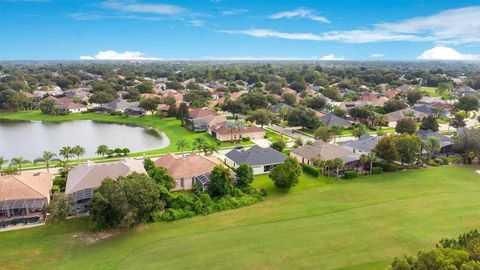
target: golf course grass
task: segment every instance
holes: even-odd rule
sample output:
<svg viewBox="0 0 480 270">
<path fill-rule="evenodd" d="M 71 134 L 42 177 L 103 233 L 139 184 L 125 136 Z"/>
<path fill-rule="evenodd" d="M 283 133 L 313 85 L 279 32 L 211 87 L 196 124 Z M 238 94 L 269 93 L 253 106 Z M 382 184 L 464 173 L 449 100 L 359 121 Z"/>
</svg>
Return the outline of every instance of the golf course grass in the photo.
<svg viewBox="0 0 480 270">
<path fill-rule="evenodd" d="M 268 195 L 264 201 L 251 206 L 169 223 L 159 223 L 144 225 L 131 230 L 121 230 L 100 234 L 87 233 L 88 221 L 84 219 L 70 220 L 62 224 L 0 233 L 0 269 L 225 269 L 385 269 L 395 256 L 415 253 L 418 249 L 429 248 L 443 237 L 452 237 L 480 226 L 480 176 L 475 171 L 479 166 L 446 166 L 368 176 L 350 180 L 315 178 L 303 174 L 299 184 L 287 193 L 276 190 L 267 175 L 257 176 L 253 186 L 266 188 Z"/>
</svg>

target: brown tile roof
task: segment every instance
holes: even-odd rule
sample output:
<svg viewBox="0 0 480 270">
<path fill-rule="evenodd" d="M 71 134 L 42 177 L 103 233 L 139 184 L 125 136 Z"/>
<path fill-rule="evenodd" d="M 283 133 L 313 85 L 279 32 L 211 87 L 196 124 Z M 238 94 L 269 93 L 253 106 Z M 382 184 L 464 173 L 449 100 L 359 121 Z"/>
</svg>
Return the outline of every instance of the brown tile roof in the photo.
<svg viewBox="0 0 480 270">
<path fill-rule="evenodd" d="M 213 130 L 217 133 L 223 135 L 230 135 L 230 134 L 234 135 L 238 135 L 242 134 L 243 135 L 251 133 L 261 132 L 265 132 L 264 131 L 262 128 L 255 126 L 247 126 L 243 128 L 237 128 L 232 130 L 232 131 L 224 124 Z"/>
<path fill-rule="evenodd" d="M 52 186 L 52 181 L 53 175 L 46 173 L 27 173 L 25 172 L 18 175 L 9 175 L 0 177 L 0 201 L 14 200 L 25 199 L 41 199 L 46 198 L 48 203 L 50 200 L 50 193 Z"/>
<path fill-rule="evenodd" d="M 154 162 L 156 167 L 163 167 L 176 179 L 184 178 L 187 179 L 207 173 L 211 172 L 216 165 L 221 164 L 218 160 L 212 157 L 203 156 L 193 153 L 189 155 L 184 157 L 180 156 L 170 153 L 169 153 L 159 158 Z"/>
<path fill-rule="evenodd" d="M 299 148 L 295 148 L 291 149 L 291 152 L 299 156 L 310 160 L 314 158 L 319 158 L 323 160 L 331 160 L 337 158 L 341 158 L 345 163 L 355 161 L 359 159 L 358 155 L 353 153 L 342 147 L 334 144 L 330 144 L 319 140 L 316 140 L 313 145 L 305 145 Z"/>
<path fill-rule="evenodd" d="M 201 118 L 208 116 L 215 115 L 215 112 L 211 110 L 201 109 L 190 109 L 189 112 L 189 117 L 194 119 Z"/>
<path fill-rule="evenodd" d="M 415 110 L 410 108 L 405 108 L 407 109 L 404 109 L 393 112 L 386 114 L 387 117 L 389 122 L 395 122 L 403 118 L 412 116 L 417 119 L 426 116 L 426 114 Z"/>
</svg>

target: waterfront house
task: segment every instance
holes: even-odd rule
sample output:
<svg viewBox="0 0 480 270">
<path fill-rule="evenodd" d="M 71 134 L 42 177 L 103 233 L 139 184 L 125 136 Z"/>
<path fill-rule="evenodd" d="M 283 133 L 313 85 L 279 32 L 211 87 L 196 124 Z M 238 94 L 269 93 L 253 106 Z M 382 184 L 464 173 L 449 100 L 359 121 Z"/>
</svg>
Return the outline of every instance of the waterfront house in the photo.
<svg viewBox="0 0 480 270">
<path fill-rule="evenodd" d="M 101 163 L 95 163 L 91 161 L 88 161 L 71 169 L 68 174 L 65 192 L 67 194 L 72 195 L 78 212 L 84 212 L 88 211 L 88 205 L 93 195 L 94 190 L 99 187 L 105 178 L 110 178 L 115 179 L 119 177 L 128 175 L 134 172 L 141 173 L 146 173 L 141 160 L 131 159 L 125 159 L 117 162 Z"/>
<path fill-rule="evenodd" d="M 171 191 L 188 190 L 192 190 L 193 186 L 197 179 L 203 176 L 209 175 L 213 168 L 221 163 L 215 158 L 207 156 L 202 156 L 196 153 L 192 153 L 186 156 L 176 155 L 172 153 L 169 153 L 157 159 L 154 163 L 156 167 L 162 167 L 166 169 L 170 175 L 174 176 L 175 182 L 175 187 L 171 189 Z"/>
<path fill-rule="evenodd" d="M 46 173 L 34 173 L 24 172 L 20 174 L 0 176 L 0 228 L 18 224 L 25 224 L 43 222 L 46 217 L 46 207 L 50 201 L 53 175 Z"/>
</svg>

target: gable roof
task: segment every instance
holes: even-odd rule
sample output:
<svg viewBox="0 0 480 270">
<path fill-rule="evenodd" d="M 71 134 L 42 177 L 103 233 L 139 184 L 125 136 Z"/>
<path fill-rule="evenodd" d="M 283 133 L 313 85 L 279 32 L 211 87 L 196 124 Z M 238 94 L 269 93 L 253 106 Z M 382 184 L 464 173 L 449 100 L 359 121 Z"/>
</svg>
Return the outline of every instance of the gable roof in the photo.
<svg viewBox="0 0 480 270">
<path fill-rule="evenodd" d="M 309 160 L 316 158 L 319 158 L 323 160 L 331 160 L 336 158 L 340 158 L 346 163 L 359 160 L 359 155 L 355 154 L 340 146 L 334 144 L 330 144 L 319 140 L 316 140 L 313 145 L 305 145 L 299 148 L 293 148 L 290 152 Z"/>
<path fill-rule="evenodd" d="M 195 119 L 198 118 L 202 118 L 208 116 L 215 115 L 215 112 L 210 110 L 202 109 L 190 109 L 189 112 L 189 118 Z"/>
<path fill-rule="evenodd" d="M 269 147 L 267 148 L 263 148 L 257 145 L 256 145 L 247 150 L 234 149 L 227 153 L 226 156 L 227 157 L 236 163 L 239 164 L 245 163 L 251 166 L 257 166 L 264 165 L 277 164 L 283 162 L 287 157 L 284 153 L 279 152 L 274 149 Z"/>
<path fill-rule="evenodd" d="M 401 119 L 407 117 L 411 117 L 408 115 L 412 114 L 414 118 L 421 118 L 427 115 L 427 114 L 424 113 L 410 108 L 405 108 L 407 109 L 404 109 L 393 112 L 386 114 L 387 117 L 389 122 L 395 122 Z"/>
<path fill-rule="evenodd" d="M 276 104 L 275 104 L 270 107 L 270 110 L 274 113 L 280 113 L 282 108 L 286 108 L 288 110 L 292 109 L 293 107 L 285 103 L 281 102 Z"/>
<path fill-rule="evenodd" d="M 52 181 L 53 175 L 46 173 L 29 173 L 25 172 L 18 175 L 8 175 L 0 177 L 0 201 L 18 200 L 31 199 L 47 199 L 48 203 L 50 200 L 50 191 L 52 187 L 53 183 Z"/>
<path fill-rule="evenodd" d="M 104 179 L 108 177 L 114 179 L 120 176 L 125 176 L 134 172 L 141 173 L 146 173 L 141 160 L 129 159 L 125 159 L 117 162 L 99 164 L 89 161 L 73 168 L 68 174 L 65 192 L 66 194 L 70 194 L 87 189 L 94 189 L 100 186 Z"/>
<path fill-rule="evenodd" d="M 170 153 L 169 153 L 157 159 L 154 163 L 156 167 L 163 167 L 176 179 L 184 178 L 189 179 L 193 177 L 202 175 L 211 172 L 215 166 L 221 164 L 218 160 L 212 157 L 203 156 L 193 153 L 189 155 L 184 157 L 180 156 Z"/>
<path fill-rule="evenodd" d="M 454 140 L 451 138 L 447 136 L 437 132 L 433 132 L 428 130 L 419 130 L 415 133 L 423 140 L 426 140 L 431 137 L 433 137 L 439 139 L 440 147 L 444 147 L 449 145 L 453 145 L 454 144 Z"/>
<path fill-rule="evenodd" d="M 374 148 L 381 137 L 375 137 L 365 134 L 364 134 L 357 140 L 353 140 L 342 142 L 341 144 L 352 148 L 363 152 L 369 152 Z"/>
<path fill-rule="evenodd" d="M 236 128 L 232 130 L 229 129 L 226 124 L 227 122 L 224 123 L 218 126 L 212 128 L 212 130 L 221 135 L 236 135 L 254 133 L 261 132 L 265 132 L 262 128 L 255 126 L 246 126 L 242 128 Z"/>
<path fill-rule="evenodd" d="M 326 113 L 325 115 L 321 117 L 321 121 L 325 124 L 329 126 L 335 125 L 347 127 L 351 126 L 352 124 L 348 121 L 331 113 Z"/>
</svg>

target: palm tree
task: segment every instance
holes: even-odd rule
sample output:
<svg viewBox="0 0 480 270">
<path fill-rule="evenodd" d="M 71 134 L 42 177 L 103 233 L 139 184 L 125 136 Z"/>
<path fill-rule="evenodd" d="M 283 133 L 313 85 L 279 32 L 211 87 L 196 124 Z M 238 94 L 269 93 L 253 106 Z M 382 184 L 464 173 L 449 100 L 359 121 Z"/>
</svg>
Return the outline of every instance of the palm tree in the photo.
<svg viewBox="0 0 480 270">
<path fill-rule="evenodd" d="M 214 153 L 218 153 L 219 148 L 218 144 L 214 143 L 209 143 L 211 144 L 206 144 L 203 149 L 204 153 L 206 156 L 210 156 Z"/>
<path fill-rule="evenodd" d="M 371 175 L 373 171 L 373 163 L 376 159 L 376 155 L 375 152 L 369 152 L 367 155 L 367 160 L 365 161 L 369 162 L 369 171 Z"/>
<path fill-rule="evenodd" d="M 61 156 L 65 159 L 66 163 L 69 163 L 69 157 L 70 159 L 73 155 L 72 151 L 72 147 L 68 146 L 65 146 L 60 149 L 59 154 Z"/>
<path fill-rule="evenodd" d="M 103 159 L 105 155 L 107 155 L 109 148 L 107 145 L 99 145 L 97 149 L 96 154 L 102 156 Z"/>
<path fill-rule="evenodd" d="M 19 171 L 23 170 L 22 169 L 22 164 L 28 164 L 32 162 L 28 160 L 27 160 L 22 157 L 15 157 L 14 159 L 13 157 L 10 163 L 10 165 L 18 166 Z"/>
<path fill-rule="evenodd" d="M 182 153 L 182 156 L 184 156 L 184 152 L 183 154 L 185 148 L 189 147 L 189 145 L 187 141 L 185 140 L 187 139 L 182 138 L 178 140 L 176 144 L 177 148 L 178 151 L 179 149 Z"/>
<path fill-rule="evenodd" d="M 197 138 L 195 138 L 193 142 L 193 146 L 192 151 L 197 150 L 198 150 L 199 154 L 202 150 L 207 144 L 205 138 L 199 137 Z"/>
<path fill-rule="evenodd" d="M 325 162 L 325 166 L 327 173 L 328 178 L 330 175 L 330 171 L 333 166 L 333 160 L 326 160 Z"/>
<path fill-rule="evenodd" d="M 340 137 L 341 137 L 343 131 L 343 127 L 342 127 L 338 125 L 332 125 L 330 131 L 331 129 L 331 132 L 334 136 L 334 141 L 333 141 L 335 144 L 337 136 Z"/>
<path fill-rule="evenodd" d="M 359 159 L 360 165 L 361 163 L 362 171 L 363 171 L 365 165 L 368 161 L 368 155 L 366 154 L 361 154 Z"/>
<path fill-rule="evenodd" d="M 312 160 L 313 165 L 320 169 L 322 174 L 323 175 L 324 175 L 325 165 L 326 161 L 319 158 L 316 158 Z"/>
<path fill-rule="evenodd" d="M 77 157 L 77 162 L 79 162 L 80 155 L 81 156 L 85 155 L 85 148 L 79 145 L 77 145 L 71 149 L 72 155 L 76 155 Z"/>
<path fill-rule="evenodd" d="M 430 148 L 431 153 L 429 153 L 433 156 L 434 155 L 439 151 L 440 151 L 441 146 L 440 145 L 440 140 L 438 138 L 434 137 L 430 137 L 426 140 L 429 142 Z"/>
<path fill-rule="evenodd" d="M 345 166 L 345 164 L 343 160 L 339 158 L 335 158 L 332 163 L 333 167 L 335 167 L 336 171 L 337 178 L 339 175 L 339 170 Z"/>
<path fill-rule="evenodd" d="M 6 159 L 3 158 L 5 157 L 0 156 L 0 170 L 3 165 L 4 164 L 5 164 L 9 161 Z"/>
<path fill-rule="evenodd" d="M 59 161 L 59 159 L 55 159 L 56 154 L 52 152 L 48 151 L 44 151 L 41 157 L 38 158 L 34 160 L 34 164 L 41 163 L 39 162 L 44 162 L 47 169 L 47 172 L 49 172 L 50 162 L 53 161 Z"/>
</svg>

